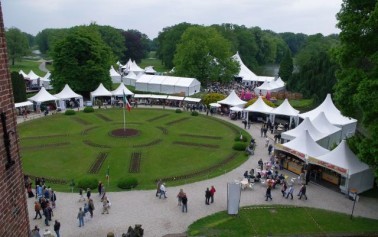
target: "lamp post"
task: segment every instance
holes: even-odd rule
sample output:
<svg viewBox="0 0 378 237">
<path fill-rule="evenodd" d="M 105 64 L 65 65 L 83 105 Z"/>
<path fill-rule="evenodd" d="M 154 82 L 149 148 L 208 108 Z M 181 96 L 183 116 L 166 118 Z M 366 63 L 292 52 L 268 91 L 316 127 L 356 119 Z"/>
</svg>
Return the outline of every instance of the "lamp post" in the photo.
<svg viewBox="0 0 378 237">
<path fill-rule="evenodd" d="M 357 197 L 357 191 L 358 193 L 357 189 L 353 188 L 352 188 L 348 191 L 353 194 L 353 205 L 352 212 L 350 217 L 351 219 L 353 218 L 353 214 L 354 210 Z"/>
</svg>

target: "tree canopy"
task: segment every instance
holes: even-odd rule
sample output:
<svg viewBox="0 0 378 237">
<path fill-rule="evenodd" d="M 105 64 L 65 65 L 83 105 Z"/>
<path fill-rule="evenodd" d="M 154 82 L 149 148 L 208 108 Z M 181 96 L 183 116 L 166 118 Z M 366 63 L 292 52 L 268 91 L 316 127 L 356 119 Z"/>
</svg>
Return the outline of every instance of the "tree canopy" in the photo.
<svg viewBox="0 0 378 237">
<path fill-rule="evenodd" d="M 143 34 L 140 32 L 136 30 L 129 30 L 122 32 L 124 38 L 126 51 L 121 58 L 122 61 L 126 63 L 129 59 L 135 60 L 138 63 L 140 63 L 142 59 L 146 57 L 149 51 L 150 40 L 148 39 L 147 35 Z"/>
<path fill-rule="evenodd" d="M 110 48 L 106 45 L 97 31 L 93 31 L 90 27 L 76 27 L 78 28 L 71 29 L 67 36 L 55 45 L 53 53 L 54 69 L 52 72 L 52 78 L 51 82 L 55 90 L 59 91 L 63 88 L 65 84 L 69 84 L 71 88 L 75 91 L 81 92 L 85 95 L 97 88 L 100 83 L 103 83 L 105 87 L 111 89 L 111 79 L 109 73 L 110 66 L 115 59 Z"/>
<path fill-rule="evenodd" d="M 26 101 L 26 88 L 24 79 L 22 75 L 17 72 L 11 72 L 11 79 L 13 92 L 14 102 L 17 103 Z"/>
<path fill-rule="evenodd" d="M 363 135 L 352 140 L 353 146 L 361 159 L 370 165 L 375 170 L 375 174 L 378 179 L 378 95 L 376 92 L 378 89 L 378 2 L 373 0 L 344 0 L 340 11 L 337 15 L 338 23 L 337 25 L 341 31 L 339 37 L 341 41 L 335 56 L 340 65 L 340 69 L 337 73 L 338 82 L 335 87 L 335 99 L 339 107 L 344 115 L 357 118 L 361 121 L 365 129 Z"/>
<path fill-rule="evenodd" d="M 193 77 L 196 78 L 202 82 L 213 81 L 228 81 L 232 80 L 234 75 L 239 71 L 239 65 L 231 59 L 232 54 L 230 42 L 221 36 L 213 27 L 194 26 L 187 29 L 182 36 L 180 42 L 177 46 L 177 50 L 174 58 L 175 70 L 175 74 L 179 76 Z"/>
<path fill-rule="evenodd" d="M 284 81 L 288 81 L 290 78 L 293 72 L 294 67 L 293 64 L 293 60 L 291 56 L 291 52 L 288 48 L 280 64 L 280 66 L 278 74 L 281 78 Z"/>
<path fill-rule="evenodd" d="M 12 65 L 14 65 L 16 60 L 20 60 L 23 56 L 29 55 L 27 54 L 31 52 L 30 51 L 27 35 L 16 28 L 9 28 L 5 33 L 7 44 L 7 53 Z"/>
</svg>

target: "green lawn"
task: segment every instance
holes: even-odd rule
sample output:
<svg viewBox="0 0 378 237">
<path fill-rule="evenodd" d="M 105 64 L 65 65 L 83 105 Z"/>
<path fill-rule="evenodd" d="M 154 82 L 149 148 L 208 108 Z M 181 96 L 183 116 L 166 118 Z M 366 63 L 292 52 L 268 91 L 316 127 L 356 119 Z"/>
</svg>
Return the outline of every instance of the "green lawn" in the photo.
<svg viewBox="0 0 378 237">
<path fill-rule="evenodd" d="M 136 129 L 140 132 L 139 136 L 124 138 L 117 138 L 110 136 L 109 132 L 115 129 L 123 128 L 123 114 L 121 109 L 101 109 L 89 114 L 79 112 L 72 116 L 61 114 L 52 115 L 42 119 L 21 123 L 18 127 L 24 172 L 29 175 L 66 180 L 74 179 L 76 181 L 84 177 L 94 177 L 104 182 L 107 167 L 110 166 L 110 184 L 109 191 L 120 191 L 115 185 L 120 177 L 136 177 L 139 182 L 138 189 L 149 189 L 155 187 L 155 180 L 159 178 L 166 178 L 170 186 L 201 180 L 219 175 L 236 167 L 246 160 L 247 156 L 242 152 L 237 152 L 232 149 L 234 139 L 241 130 L 237 127 L 219 120 L 205 116 L 192 116 L 187 111 L 179 114 L 172 110 L 144 109 L 134 109 L 126 114 L 126 127 Z M 136 173 L 130 173 L 131 156 L 134 151 L 142 154 L 139 167 L 140 171 Z M 106 152 L 107 156 L 97 173 L 91 174 L 87 172 L 101 154 Z M 68 184 L 62 185 L 53 184 L 56 190 L 68 191 Z M 224 164 L 222 163 L 233 154 L 235 158 Z M 201 171 L 197 176 L 191 174 Z M 184 144 L 177 144 L 177 142 L 184 142 Z M 245 136 L 250 137 L 245 132 Z"/>
<path fill-rule="evenodd" d="M 378 220 L 363 218 L 356 218 L 350 219 L 349 215 L 318 209 L 289 206 L 253 206 L 248 208 L 242 208 L 237 216 L 231 216 L 225 211 L 214 214 L 196 221 L 188 227 L 188 232 L 189 236 L 202 236 L 233 237 L 256 236 L 302 236 L 307 235 L 327 236 L 327 234 L 336 234 L 341 237 L 347 233 L 349 237 L 351 233 L 358 234 L 372 235 L 376 236 L 378 233 Z"/>
<path fill-rule="evenodd" d="M 44 72 L 40 70 L 39 69 L 40 62 L 32 60 L 24 60 L 20 61 L 16 61 L 15 64 L 16 65 L 10 65 L 10 69 L 11 73 L 13 71 L 20 72 L 18 71 L 22 70 L 27 74 L 32 70 L 38 75 L 42 77 L 46 75 L 46 72 Z"/>
</svg>

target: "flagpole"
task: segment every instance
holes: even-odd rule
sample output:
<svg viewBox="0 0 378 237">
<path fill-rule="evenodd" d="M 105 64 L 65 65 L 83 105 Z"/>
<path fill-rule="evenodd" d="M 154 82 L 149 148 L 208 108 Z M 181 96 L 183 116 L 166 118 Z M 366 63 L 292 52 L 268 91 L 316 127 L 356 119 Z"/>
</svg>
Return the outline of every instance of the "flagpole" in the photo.
<svg viewBox="0 0 378 237">
<path fill-rule="evenodd" d="M 126 131 L 126 127 L 125 122 L 126 124 L 125 115 L 125 104 L 123 107 L 123 125 L 124 133 Z"/>
</svg>

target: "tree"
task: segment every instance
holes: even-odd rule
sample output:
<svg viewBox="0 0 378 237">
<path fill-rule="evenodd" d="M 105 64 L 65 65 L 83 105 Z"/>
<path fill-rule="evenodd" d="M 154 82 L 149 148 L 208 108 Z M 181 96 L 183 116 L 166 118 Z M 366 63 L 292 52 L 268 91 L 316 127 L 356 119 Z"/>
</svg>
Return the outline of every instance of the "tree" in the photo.
<svg viewBox="0 0 378 237">
<path fill-rule="evenodd" d="M 281 78 L 282 80 L 287 81 L 289 80 L 292 74 L 293 70 L 293 60 L 291 56 L 291 53 L 289 49 L 287 49 L 285 54 L 280 64 L 280 66 L 278 74 Z"/>
<path fill-rule="evenodd" d="M 90 27 L 79 27 L 70 30 L 69 35 L 55 45 L 53 53 L 54 69 L 52 72 L 52 77 L 51 82 L 55 90 L 59 91 L 63 88 L 65 84 L 69 84 L 72 89 L 87 96 L 91 90 L 92 91 L 97 88 L 100 83 L 103 83 L 109 90 L 111 87 L 111 79 L 109 73 L 110 66 L 115 60 L 111 50 L 103 41 L 100 35 L 97 31 L 93 31 Z"/>
<path fill-rule="evenodd" d="M 125 40 L 125 47 L 127 50 L 122 58 L 122 62 L 126 62 L 130 59 L 134 60 L 138 63 L 140 63 L 142 59 L 146 57 L 149 51 L 149 40 L 147 36 L 136 30 L 129 30 L 122 33 Z"/>
<path fill-rule="evenodd" d="M 69 31 L 69 29 L 64 28 L 62 29 L 45 29 L 38 33 L 35 38 L 36 44 L 37 44 L 39 49 L 42 54 L 48 54 L 53 50 L 55 43 L 66 37 Z"/>
<path fill-rule="evenodd" d="M 339 36 L 340 40 L 340 45 L 335 56 L 340 65 L 340 69 L 337 73 L 338 82 L 335 88 L 335 100 L 344 115 L 357 118 L 361 121 L 364 128 L 361 138 L 353 140 L 356 151 L 359 158 L 371 166 L 375 171 L 376 178 L 378 179 L 378 95 L 376 92 L 378 88 L 378 1 L 370 0 L 344 0 L 340 11 L 337 15 L 338 22 L 337 26 L 341 31 Z"/>
<path fill-rule="evenodd" d="M 213 27 L 194 26 L 187 29 L 181 37 L 181 41 L 177 46 L 177 51 L 174 58 L 175 70 L 175 74 L 179 76 L 193 77 L 196 78 L 202 82 L 215 81 L 221 81 L 226 82 L 232 80 L 234 75 L 238 72 L 240 66 L 236 62 L 231 59 L 232 54 L 230 43 L 219 34 Z"/>
<path fill-rule="evenodd" d="M 27 55 L 30 51 L 27 36 L 17 28 L 9 28 L 5 33 L 7 43 L 7 47 L 8 57 L 9 57 L 12 64 L 13 66 L 15 63 L 15 61 L 21 59 L 22 57 Z"/>
<path fill-rule="evenodd" d="M 114 28 L 110 26 L 102 26 L 94 24 L 89 25 L 99 31 L 100 34 L 102 39 L 111 49 L 113 53 L 116 58 L 121 59 L 125 54 L 126 50 L 125 39 L 122 34 L 122 30 Z"/>
<path fill-rule="evenodd" d="M 17 72 L 12 72 L 11 75 L 12 86 L 14 99 L 14 102 L 17 103 L 26 101 L 27 97 L 26 96 L 26 88 L 24 79 L 22 75 Z"/>
</svg>

